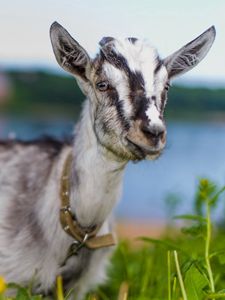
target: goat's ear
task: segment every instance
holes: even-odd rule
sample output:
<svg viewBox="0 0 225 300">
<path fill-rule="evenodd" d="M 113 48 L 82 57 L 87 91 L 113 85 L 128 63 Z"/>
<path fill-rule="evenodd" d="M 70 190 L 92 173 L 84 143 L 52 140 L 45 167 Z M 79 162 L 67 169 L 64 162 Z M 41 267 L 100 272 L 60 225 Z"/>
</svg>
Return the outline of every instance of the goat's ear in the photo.
<svg viewBox="0 0 225 300">
<path fill-rule="evenodd" d="M 215 28 L 216 27 L 212 26 L 198 37 L 184 46 L 180 49 L 171 55 L 164 59 L 164 64 L 167 68 L 169 79 L 182 74 L 190 70 L 196 66 L 206 55 L 210 49 L 215 39 L 216 33 Z"/>
<path fill-rule="evenodd" d="M 53 49 L 56 59 L 60 66 L 65 70 L 73 74 L 74 75 L 80 77 L 77 79 L 87 81 L 86 73 L 87 69 L 90 64 L 90 59 L 86 51 L 80 46 L 78 42 L 74 40 L 71 36 L 61 25 L 55 22 L 51 25 L 50 32 L 50 36 Z"/>
</svg>

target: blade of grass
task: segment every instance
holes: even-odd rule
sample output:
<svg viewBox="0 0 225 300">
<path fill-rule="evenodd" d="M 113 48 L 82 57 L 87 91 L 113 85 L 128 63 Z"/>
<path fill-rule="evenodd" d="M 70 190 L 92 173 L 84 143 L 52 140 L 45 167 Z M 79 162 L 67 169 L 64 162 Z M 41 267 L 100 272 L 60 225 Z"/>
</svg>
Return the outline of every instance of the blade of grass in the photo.
<svg viewBox="0 0 225 300">
<path fill-rule="evenodd" d="M 141 288 L 141 295 L 143 295 L 144 296 L 148 288 L 149 276 L 151 268 L 151 261 L 148 257 L 147 260 L 145 264 L 145 268 L 142 280 L 141 283 L 142 281 Z"/>
<path fill-rule="evenodd" d="M 170 251 L 167 251 L 167 257 L 168 273 L 168 300 L 171 300 L 171 255 Z"/>
<path fill-rule="evenodd" d="M 120 287 L 119 293 L 118 300 L 126 300 L 128 299 L 128 295 L 129 287 L 128 283 L 124 281 L 124 283 L 123 281 Z"/>
<path fill-rule="evenodd" d="M 179 282 L 180 286 L 183 299 L 184 300 L 188 300 L 187 297 L 185 289 L 183 280 L 179 264 L 177 252 L 175 249 L 173 252 L 174 254 L 175 264 L 177 272 Z"/>
<path fill-rule="evenodd" d="M 65 300 L 70 300 L 68 299 L 72 298 L 72 293 L 74 292 L 74 288 L 71 288 L 67 293 L 65 296 Z"/>
<path fill-rule="evenodd" d="M 212 226 L 211 222 L 210 209 L 210 203 L 211 202 L 207 201 L 206 209 L 207 229 L 206 235 L 205 252 L 205 256 L 206 266 L 209 278 L 211 292 L 214 293 L 215 293 L 215 289 L 213 275 L 210 262 L 210 256 L 209 252 L 210 250 L 211 234 Z"/>
<path fill-rule="evenodd" d="M 172 299 L 174 300 L 175 298 L 176 289 L 177 277 L 174 277 L 172 289 Z"/>
<path fill-rule="evenodd" d="M 63 293 L 63 289 L 62 276 L 57 276 L 57 280 L 56 278 L 57 282 L 57 300 L 65 300 L 64 297 Z"/>
</svg>

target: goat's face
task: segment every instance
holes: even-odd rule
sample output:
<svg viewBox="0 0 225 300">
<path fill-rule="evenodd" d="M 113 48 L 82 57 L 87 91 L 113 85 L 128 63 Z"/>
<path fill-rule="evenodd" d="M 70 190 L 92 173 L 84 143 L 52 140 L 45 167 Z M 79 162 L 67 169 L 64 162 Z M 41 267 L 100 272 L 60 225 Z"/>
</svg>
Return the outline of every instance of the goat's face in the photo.
<svg viewBox="0 0 225 300">
<path fill-rule="evenodd" d="M 166 139 L 166 130 L 163 118 L 163 113 L 166 101 L 166 91 L 168 88 L 168 74 L 166 68 L 162 63 L 155 49 L 144 42 L 139 40 L 130 38 L 123 40 L 118 40 L 111 38 L 103 38 L 100 44 L 100 52 L 92 63 L 91 80 L 97 102 L 95 109 L 95 123 L 96 133 L 100 141 L 103 145 L 119 155 L 127 159 L 137 160 L 145 158 L 156 158 L 164 148 Z"/>
<path fill-rule="evenodd" d="M 138 160 L 146 158 L 154 159 L 158 157 L 164 149 L 166 141 L 166 129 L 163 117 L 164 109 L 166 104 L 169 82 L 172 78 L 193 68 L 208 52 L 215 38 L 215 28 L 211 27 L 196 39 L 165 59 L 160 59 L 156 50 L 144 41 L 133 38 L 120 40 L 109 37 L 102 39 L 100 43 L 100 51 L 94 60 L 90 59 L 87 53 L 68 33 L 64 28 L 57 23 L 53 23 L 50 33 L 53 47 L 58 63 L 66 70 L 74 74 L 81 88 L 91 101 L 93 126 L 99 143 L 124 160 Z"/>
</svg>

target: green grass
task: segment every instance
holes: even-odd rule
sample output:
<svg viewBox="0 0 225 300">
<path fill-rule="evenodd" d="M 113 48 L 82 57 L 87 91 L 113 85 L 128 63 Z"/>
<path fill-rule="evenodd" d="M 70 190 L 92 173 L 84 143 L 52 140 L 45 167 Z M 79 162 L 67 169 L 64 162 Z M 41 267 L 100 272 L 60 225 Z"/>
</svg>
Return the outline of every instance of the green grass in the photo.
<svg viewBox="0 0 225 300">
<path fill-rule="evenodd" d="M 225 229 L 222 224 L 212 224 L 212 214 L 219 201 L 223 201 L 225 188 L 219 188 L 207 180 L 200 180 L 194 203 L 194 210 L 193 214 L 187 214 L 175 217 L 182 220 L 183 227 L 179 231 L 169 224 L 165 234 L 159 239 L 153 239 L 150 237 L 139 237 L 143 242 L 143 246 L 138 248 L 133 247 L 126 241 L 120 242 L 112 260 L 108 273 L 109 278 L 105 285 L 99 287 L 87 296 L 85 300 L 92 300 L 96 299 L 103 300 L 176 300 L 192 300 L 225 299 Z M 15 300 L 39 300 L 42 296 L 31 296 L 29 289 L 19 288 Z M 56 299 L 63 300 L 67 298 L 62 292 L 62 285 L 59 277 L 56 292 Z M 6 299 L 3 293 L 0 300 Z M 126 294 L 128 286 L 128 297 Z"/>
</svg>

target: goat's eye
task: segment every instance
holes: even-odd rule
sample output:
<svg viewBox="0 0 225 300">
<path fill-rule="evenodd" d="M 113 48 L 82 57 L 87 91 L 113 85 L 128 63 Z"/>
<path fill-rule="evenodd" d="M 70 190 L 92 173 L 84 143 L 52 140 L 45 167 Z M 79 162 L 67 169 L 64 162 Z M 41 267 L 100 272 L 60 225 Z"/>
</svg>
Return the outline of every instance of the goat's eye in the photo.
<svg viewBox="0 0 225 300">
<path fill-rule="evenodd" d="M 109 89 L 109 82 L 105 81 L 100 81 L 102 82 L 98 82 L 96 85 L 96 88 L 100 91 L 105 91 Z"/>
</svg>

